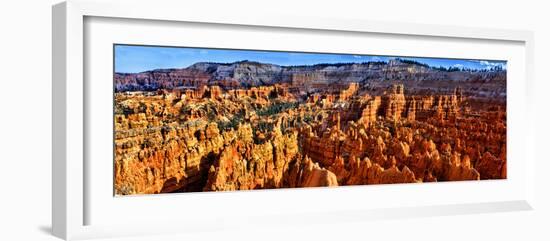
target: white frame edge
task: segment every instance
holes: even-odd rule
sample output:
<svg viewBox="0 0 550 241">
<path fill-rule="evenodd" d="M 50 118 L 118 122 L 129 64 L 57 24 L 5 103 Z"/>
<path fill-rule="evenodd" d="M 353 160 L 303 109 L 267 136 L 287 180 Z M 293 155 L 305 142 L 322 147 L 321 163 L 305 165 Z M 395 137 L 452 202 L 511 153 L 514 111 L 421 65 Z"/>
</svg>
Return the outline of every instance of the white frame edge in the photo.
<svg viewBox="0 0 550 241">
<path fill-rule="evenodd" d="M 104 2 L 89 0 L 71 0 L 52 6 L 52 164 L 52 231 L 55 236 L 64 239 L 70 239 L 96 236 L 89 234 L 84 225 L 84 166 L 83 162 L 84 104 L 83 74 L 84 69 L 83 42 L 83 21 L 85 16 L 93 16 L 193 22 L 309 29 L 331 30 L 443 37 L 512 41 L 525 43 L 526 53 L 526 75 L 528 114 L 532 114 L 532 98 L 534 67 L 534 34 L 530 31 L 494 29 L 404 23 L 367 21 L 347 19 L 303 18 L 291 16 L 269 15 L 264 14 L 260 17 L 223 15 L 211 16 L 195 9 L 177 9 L 178 1 L 170 0 L 144 2 L 128 1 L 123 0 Z M 417 207 L 425 210 L 428 216 L 520 210 L 528 210 L 533 208 L 535 199 L 535 160 L 534 143 L 527 146 L 526 168 L 530 174 L 527 190 L 527 199 L 507 202 L 453 205 L 453 209 L 438 207 Z M 385 217 L 399 217 L 400 209 L 349 213 L 347 220 L 378 219 Z M 527 118 L 529 124 L 526 142 L 534 142 L 534 131 L 533 118 Z M 316 217 L 304 218 L 314 220 Z"/>
<path fill-rule="evenodd" d="M 66 3 L 61 3 L 52 7 L 52 230 L 53 234 L 59 237 L 66 237 L 67 212 L 66 205 L 66 197 L 68 193 L 66 187 L 66 158 L 64 149 L 66 148 L 66 110 L 65 106 L 66 100 L 66 42 Z"/>
</svg>

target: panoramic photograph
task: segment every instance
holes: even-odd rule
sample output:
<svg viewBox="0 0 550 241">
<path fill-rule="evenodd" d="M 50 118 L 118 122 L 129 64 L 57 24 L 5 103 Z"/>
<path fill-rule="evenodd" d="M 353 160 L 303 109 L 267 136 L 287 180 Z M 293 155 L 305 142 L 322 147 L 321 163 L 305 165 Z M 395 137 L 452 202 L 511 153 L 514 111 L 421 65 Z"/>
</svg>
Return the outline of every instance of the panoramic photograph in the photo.
<svg viewBox="0 0 550 241">
<path fill-rule="evenodd" d="M 350 54 L 271 51 L 130 45 L 117 44 L 113 46 L 114 70 L 113 76 L 114 154 L 114 195 L 123 195 L 323 187 L 415 183 L 494 180 L 507 178 L 506 143 L 507 62 L 502 60 L 461 59 Z"/>
</svg>

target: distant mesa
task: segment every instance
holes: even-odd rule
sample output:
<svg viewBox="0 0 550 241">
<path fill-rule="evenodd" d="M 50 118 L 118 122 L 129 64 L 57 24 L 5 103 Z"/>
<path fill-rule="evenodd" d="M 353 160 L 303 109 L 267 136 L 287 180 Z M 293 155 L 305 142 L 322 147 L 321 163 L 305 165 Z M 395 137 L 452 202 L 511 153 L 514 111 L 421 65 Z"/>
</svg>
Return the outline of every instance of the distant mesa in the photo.
<svg viewBox="0 0 550 241">
<path fill-rule="evenodd" d="M 136 73 L 115 73 L 114 82 L 116 91 L 152 91 L 160 89 L 189 88 L 194 88 L 206 85 L 218 85 L 225 89 L 287 83 L 295 85 L 307 85 L 356 82 L 365 85 L 380 82 L 403 81 L 406 88 L 422 85 L 430 85 L 429 81 L 438 81 L 440 85 L 455 82 L 469 82 L 474 83 L 485 82 L 490 83 L 492 91 L 496 88 L 501 90 L 505 89 L 506 79 L 506 70 L 501 69 L 491 70 L 479 70 L 475 71 L 452 68 L 431 67 L 415 61 L 402 59 L 393 59 L 386 62 L 341 63 L 292 66 L 282 66 L 245 60 L 232 63 L 220 63 L 202 62 L 196 63 L 186 68 L 178 69 L 160 69 Z"/>
</svg>

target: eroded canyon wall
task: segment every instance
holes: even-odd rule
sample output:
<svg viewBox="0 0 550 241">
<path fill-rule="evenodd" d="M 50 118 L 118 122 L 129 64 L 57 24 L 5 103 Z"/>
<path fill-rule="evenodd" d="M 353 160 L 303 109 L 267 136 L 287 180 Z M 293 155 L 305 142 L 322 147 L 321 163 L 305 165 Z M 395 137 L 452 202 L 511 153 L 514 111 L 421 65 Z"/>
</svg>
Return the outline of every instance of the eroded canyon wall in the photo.
<svg viewBox="0 0 550 241">
<path fill-rule="evenodd" d="M 217 86 L 206 86 L 196 89 L 163 91 L 151 93 L 120 93 L 115 95 L 115 190 L 118 195 L 145 193 L 236 190 L 275 188 L 354 185 L 493 179 L 506 178 L 506 115 L 501 102 L 464 96 L 460 88 L 451 93 L 427 95 L 408 95 L 403 85 L 392 86 L 379 95 L 372 95 L 358 85 L 351 84 L 302 101 L 292 90 L 292 85 L 277 85 L 225 90 Z"/>
</svg>

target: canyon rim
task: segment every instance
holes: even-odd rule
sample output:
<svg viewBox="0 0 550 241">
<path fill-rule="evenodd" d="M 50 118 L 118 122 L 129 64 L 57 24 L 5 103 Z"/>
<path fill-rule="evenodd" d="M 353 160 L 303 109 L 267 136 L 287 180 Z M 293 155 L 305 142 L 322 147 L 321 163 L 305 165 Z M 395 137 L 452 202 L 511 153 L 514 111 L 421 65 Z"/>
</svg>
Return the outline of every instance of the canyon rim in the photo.
<svg viewBox="0 0 550 241">
<path fill-rule="evenodd" d="M 125 45 L 114 45 L 115 72 L 113 76 L 114 94 L 114 186 L 115 195 L 317 187 L 457 181 L 477 181 L 506 178 L 506 61 L 316 53 L 310 53 Z"/>
</svg>

